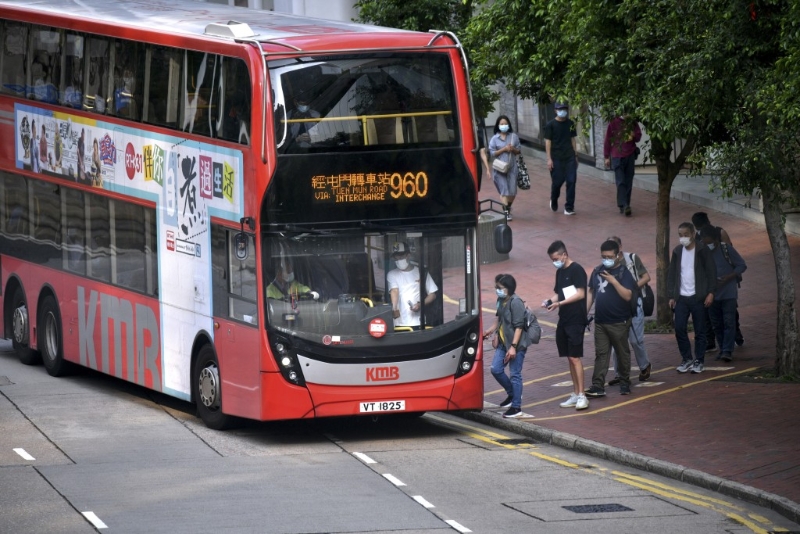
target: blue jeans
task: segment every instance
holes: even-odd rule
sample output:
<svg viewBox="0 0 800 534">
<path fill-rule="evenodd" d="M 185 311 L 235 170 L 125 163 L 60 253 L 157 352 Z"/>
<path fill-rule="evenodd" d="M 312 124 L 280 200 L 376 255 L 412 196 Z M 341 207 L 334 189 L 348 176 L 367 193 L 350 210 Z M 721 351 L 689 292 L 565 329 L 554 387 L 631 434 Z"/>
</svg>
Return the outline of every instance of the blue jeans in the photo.
<svg viewBox="0 0 800 534">
<path fill-rule="evenodd" d="M 635 156 L 636 155 L 632 154 L 623 158 L 611 158 L 612 163 L 611 165 L 615 175 L 615 181 L 617 189 L 617 204 L 620 209 L 624 208 L 630 205 L 634 174 Z"/>
<path fill-rule="evenodd" d="M 715 300 L 709 310 L 711 320 L 713 324 L 717 345 L 721 352 L 733 353 L 736 331 L 736 321 L 737 299 L 724 299 L 722 300 Z"/>
<path fill-rule="evenodd" d="M 689 297 L 679 296 L 676 302 L 674 310 L 674 317 L 675 335 L 680 353 L 683 361 L 696 360 L 703 364 L 707 344 L 706 335 L 704 298 L 696 295 Z M 694 329 L 695 345 L 695 356 L 693 359 L 691 343 L 688 337 L 688 321 L 691 314 Z"/>
<path fill-rule="evenodd" d="M 502 344 L 499 344 L 495 351 L 494 357 L 491 366 L 491 373 L 508 395 L 512 396 L 512 407 L 520 409 L 523 385 L 521 372 L 526 350 L 517 351 L 515 358 L 504 364 L 506 350 Z M 509 366 L 510 374 L 510 378 L 504 371 L 507 364 Z"/>
<path fill-rule="evenodd" d="M 565 159 L 553 159 L 553 170 L 550 172 L 551 176 L 551 193 L 550 197 L 551 201 L 557 203 L 562 185 L 566 182 L 566 196 L 565 209 L 572 212 L 574 209 L 577 174 L 577 161 L 575 157 Z"/>
</svg>

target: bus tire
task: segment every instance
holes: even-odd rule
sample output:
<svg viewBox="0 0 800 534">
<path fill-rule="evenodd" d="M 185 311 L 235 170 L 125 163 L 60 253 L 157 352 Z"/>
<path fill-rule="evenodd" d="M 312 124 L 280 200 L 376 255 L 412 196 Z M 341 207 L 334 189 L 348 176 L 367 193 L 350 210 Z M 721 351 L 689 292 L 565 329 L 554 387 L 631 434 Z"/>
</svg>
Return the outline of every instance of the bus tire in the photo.
<svg viewBox="0 0 800 534">
<path fill-rule="evenodd" d="M 27 305 L 24 293 L 21 287 L 17 287 L 12 298 L 12 344 L 20 362 L 26 365 L 36 365 L 41 362 L 41 356 L 38 351 L 31 349 L 29 337 L 30 328 Z"/>
<path fill-rule="evenodd" d="M 199 351 L 195 365 L 192 380 L 195 401 L 198 415 L 209 428 L 217 430 L 224 430 L 233 426 L 235 418 L 222 412 L 221 391 L 221 382 L 217 358 L 212 345 L 206 344 Z"/>
<path fill-rule="evenodd" d="M 38 325 L 38 343 L 43 364 L 48 374 L 55 377 L 61 376 L 67 373 L 69 369 L 69 362 L 65 361 L 63 357 L 62 329 L 60 315 L 57 302 L 53 296 L 47 296 L 40 307 Z"/>
</svg>

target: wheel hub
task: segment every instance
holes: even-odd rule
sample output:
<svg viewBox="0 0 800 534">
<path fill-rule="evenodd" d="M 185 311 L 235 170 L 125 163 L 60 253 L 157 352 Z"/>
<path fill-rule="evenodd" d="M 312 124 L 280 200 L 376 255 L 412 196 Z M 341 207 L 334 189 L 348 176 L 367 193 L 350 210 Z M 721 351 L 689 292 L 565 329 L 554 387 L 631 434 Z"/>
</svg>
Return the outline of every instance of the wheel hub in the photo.
<svg viewBox="0 0 800 534">
<path fill-rule="evenodd" d="M 23 304 L 14 310 L 13 319 L 13 334 L 15 342 L 21 345 L 27 345 L 29 340 L 28 314 L 26 305 Z"/>
<path fill-rule="evenodd" d="M 220 407 L 220 398 L 219 377 L 218 368 L 214 365 L 210 365 L 202 369 L 199 378 L 198 391 L 202 404 L 209 409 L 214 409 Z"/>
</svg>

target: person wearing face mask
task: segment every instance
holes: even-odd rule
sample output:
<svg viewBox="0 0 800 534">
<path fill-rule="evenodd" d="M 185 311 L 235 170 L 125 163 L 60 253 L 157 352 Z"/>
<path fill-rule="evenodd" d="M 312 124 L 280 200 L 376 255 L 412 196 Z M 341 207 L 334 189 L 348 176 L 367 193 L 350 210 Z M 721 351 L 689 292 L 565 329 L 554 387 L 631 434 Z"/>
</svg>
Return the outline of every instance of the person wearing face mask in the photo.
<svg viewBox="0 0 800 534">
<path fill-rule="evenodd" d="M 582 410 L 590 407 L 583 390 L 584 382 L 584 369 L 582 364 L 584 335 L 587 325 L 586 291 L 587 285 L 586 273 L 582 266 L 571 260 L 564 243 L 559 240 L 552 243 L 546 252 L 556 269 L 554 293 L 550 298 L 542 302 L 542 307 L 550 311 L 558 309 L 559 318 L 556 330 L 556 343 L 559 356 L 567 358 L 574 391 L 568 399 L 560 404 L 561 407 Z"/>
<path fill-rule="evenodd" d="M 619 245 L 622 259 L 637 284 L 634 294 L 637 304 L 637 312 L 633 317 L 628 339 L 640 370 L 639 382 L 649 381 L 652 365 L 648 357 L 644 342 L 644 327 L 645 317 L 643 306 L 642 288 L 651 281 L 651 277 L 637 254 L 622 251 L 621 239 L 617 236 L 608 237 Z M 615 369 L 619 370 L 615 351 L 612 346 L 611 355 L 611 361 Z M 618 372 L 616 376 L 607 383 L 611 386 L 621 383 Z"/>
<path fill-rule="evenodd" d="M 564 209 L 564 215 L 574 215 L 576 182 L 577 178 L 577 133 L 575 123 L 568 116 L 568 104 L 561 102 L 555 102 L 556 118 L 548 122 L 545 126 L 544 133 L 548 167 L 551 177 L 550 209 L 554 212 L 558 211 L 558 201 L 562 185 L 566 182 L 566 198 Z"/>
<path fill-rule="evenodd" d="M 608 124 L 604 144 L 604 160 L 606 168 L 610 168 L 614 171 L 617 190 L 617 204 L 620 212 L 629 217 L 633 214 L 630 205 L 633 182 L 635 162 L 638 154 L 636 144 L 641 140 L 641 130 L 637 121 L 626 115 L 616 117 Z"/>
<path fill-rule="evenodd" d="M 392 248 L 392 257 L 397 267 L 387 273 L 387 282 L 390 292 L 395 327 L 401 326 L 406 327 L 420 327 L 421 317 L 422 302 L 426 307 L 435 301 L 438 288 L 429 273 L 426 273 L 425 294 L 424 300 L 421 298 L 420 277 L 419 266 L 413 265 L 409 262 L 410 251 L 406 242 L 395 242 Z"/>
<path fill-rule="evenodd" d="M 291 110 L 287 113 L 287 119 L 297 121 L 289 123 L 289 134 L 296 145 L 303 148 L 307 148 L 312 145 L 312 141 L 309 131 L 319 122 L 311 119 L 317 119 L 321 116 L 319 112 L 310 108 L 308 97 L 301 94 L 294 99 L 295 108 Z"/>
<path fill-rule="evenodd" d="M 610 353 L 612 346 L 617 356 L 617 375 L 619 379 L 621 396 L 631 394 L 630 383 L 631 355 L 628 340 L 632 320 L 631 303 L 637 284 L 625 263 L 617 242 L 613 240 L 607 240 L 600 245 L 602 264 L 594 269 L 588 281 L 589 292 L 587 298 L 587 308 L 591 309 L 593 302 L 595 306 L 595 362 L 591 387 L 585 391 L 588 397 L 605 397 L 605 377 L 609 369 Z"/>
<path fill-rule="evenodd" d="M 525 308 L 524 302 L 515 294 L 516 282 L 513 276 L 509 274 L 500 274 L 495 277 L 495 289 L 497 297 L 496 308 L 496 319 L 493 326 L 484 331 L 484 340 L 497 331 L 498 339 L 491 367 L 491 373 L 507 393 L 507 398 L 500 404 L 501 408 L 508 408 L 502 417 L 509 418 L 516 418 L 522 416 L 521 403 L 523 386 L 522 375 L 522 367 L 527 347 L 525 343 L 527 339 L 523 335 Z M 510 376 L 505 373 L 505 366 L 509 366 Z"/>
<path fill-rule="evenodd" d="M 494 168 L 492 173 L 493 181 L 502 200 L 504 210 L 508 221 L 512 220 L 511 207 L 517 193 L 517 184 L 518 168 L 515 157 L 520 153 L 520 140 L 511 127 L 509 118 L 505 115 L 500 115 L 496 122 L 493 136 L 489 144 L 489 152 L 492 158 L 501 160 L 510 164 L 506 173 L 502 173 Z"/>
<path fill-rule="evenodd" d="M 706 349 L 705 309 L 713 304 L 717 281 L 716 267 L 710 251 L 702 242 L 697 243 L 694 224 L 687 222 L 679 224 L 678 232 L 680 244 L 673 250 L 667 274 L 667 294 L 670 306 L 673 310 L 675 335 L 682 361 L 676 370 L 680 373 L 701 373 L 704 369 L 704 356 Z M 694 329 L 694 359 L 692 355 L 692 346 L 687 334 L 689 315 L 691 315 Z"/>
<path fill-rule="evenodd" d="M 275 270 L 276 274 L 274 279 L 268 286 L 266 292 L 268 298 L 282 300 L 286 300 L 297 299 L 302 296 L 311 298 L 314 300 L 319 300 L 319 293 L 311 290 L 311 288 L 301 283 L 295 279 L 293 268 L 290 262 L 286 260 L 282 260 L 276 266 Z"/>
<path fill-rule="evenodd" d="M 721 349 L 716 359 L 721 359 L 727 362 L 731 361 L 736 339 L 737 319 L 738 280 L 747 268 L 745 261 L 731 244 L 720 241 L 719 234 L 712 225 L 706 225 L 699 234 L 703 242 L 711 252 L 717 273 L 717 284 L 712 305 L 708 309 L 716 339 L 716 345 Z"/>
</svg>

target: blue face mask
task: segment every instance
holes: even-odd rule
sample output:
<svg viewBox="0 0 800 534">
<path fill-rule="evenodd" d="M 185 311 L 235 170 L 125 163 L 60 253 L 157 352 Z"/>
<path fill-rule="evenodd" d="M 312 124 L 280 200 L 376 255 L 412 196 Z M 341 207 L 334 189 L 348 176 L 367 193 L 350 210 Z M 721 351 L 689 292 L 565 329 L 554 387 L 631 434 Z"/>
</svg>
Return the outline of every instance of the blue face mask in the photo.
<svg viewBox="0 0 800 534">
<path fill-rule="evenodd" d="M 496 288 L 496 293 L 498 298 L 504 298 L 508 295 L 506 295 L 506 290 L 504 289 L 500 289 Z"/>
<path fill-rule="evenodd" d="M 555 260 L 557 261 L 553 261 L 553 265 L 554 265 L 556 269 L 560 269 L 564 266 L 564 262 L 561 260 Z"/>
<path fill-rule="evenodd" d="M 556 115 L 560 118 L 566 118 L 568 114 L 568 111 L 564 109 L 560 109 L 556 111 Z"/>
<path fill-rule="evenodd" d="M 509 125 L 505 124 L 501 124 L 503 125 L 499 125 L 499 130 L 504 133 L 508 132 L 509 128 Z"/>
<path fill-rule="evenodd" d="M 602 262 L 603 266 L 607 268 L 610 268 L 614 266 L 615 262 L 615 260 L 611 259 L 603 259 Z"/>
</svg>

